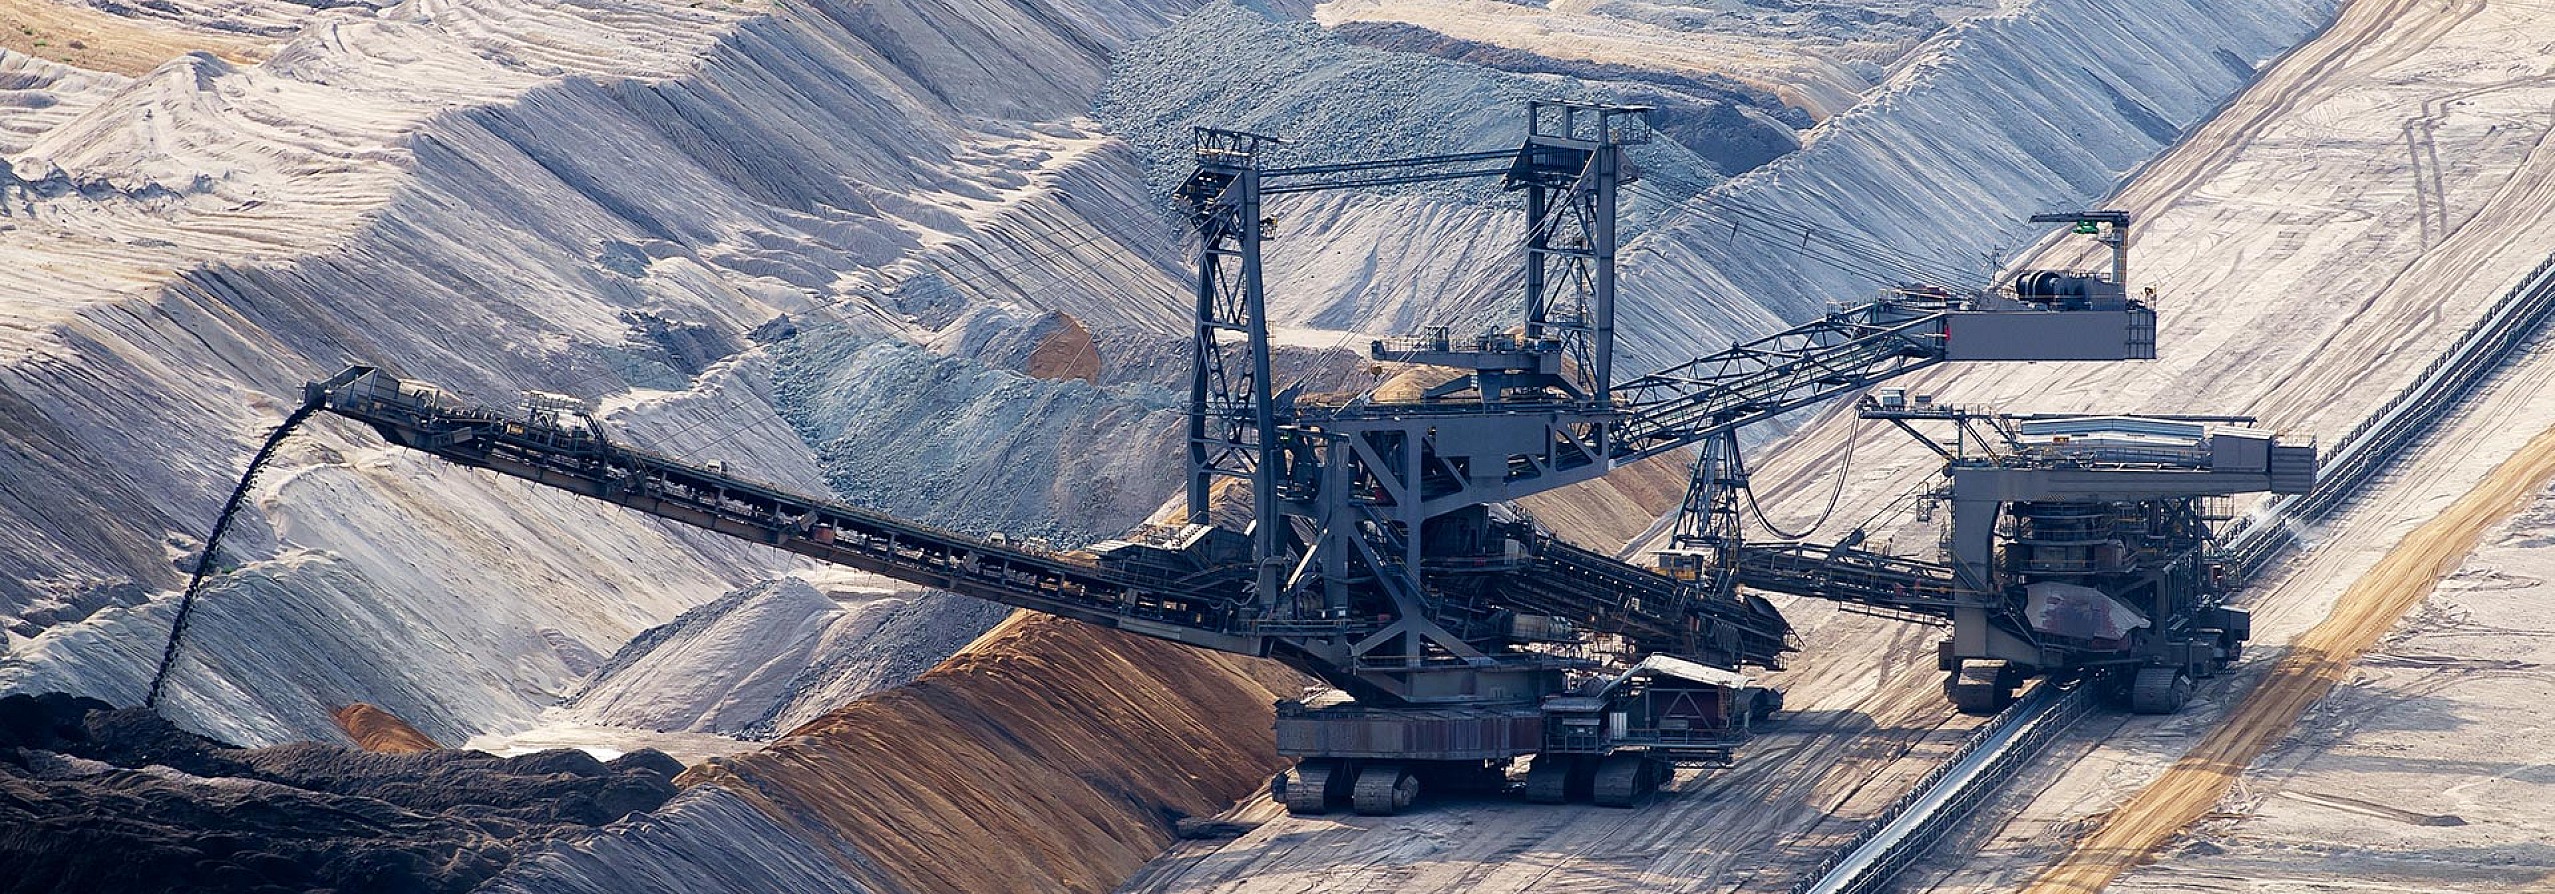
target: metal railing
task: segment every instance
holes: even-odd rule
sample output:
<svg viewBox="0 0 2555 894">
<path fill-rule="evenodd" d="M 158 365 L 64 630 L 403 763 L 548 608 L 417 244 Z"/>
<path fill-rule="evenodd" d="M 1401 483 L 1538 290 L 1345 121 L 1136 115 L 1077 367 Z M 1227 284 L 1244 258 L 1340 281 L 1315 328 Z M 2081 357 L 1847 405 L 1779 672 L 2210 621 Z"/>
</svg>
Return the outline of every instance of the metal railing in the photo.
<svg viewBox="0 0 2555 894">
<path fill-rule="evenodd" d="M 2315 485 L 2306 493 L 2272 502 L 2265 512 L 2238 525 L 2228 536 L 2230 563 L 2241 577 L 2253 577 L 2299 540 L 2294 523 L 2319 521 L 2335 514 L 2359 490 L 2407 452 L 2407 448 L 2483 384 L 2538 333 L 2555 307 L 2555 256 L 2549 256 L 2501 297 L 2455 346 L 2435 360 L 2378 413 L 2363 420 L 2338 441 Z"/>
</svg>

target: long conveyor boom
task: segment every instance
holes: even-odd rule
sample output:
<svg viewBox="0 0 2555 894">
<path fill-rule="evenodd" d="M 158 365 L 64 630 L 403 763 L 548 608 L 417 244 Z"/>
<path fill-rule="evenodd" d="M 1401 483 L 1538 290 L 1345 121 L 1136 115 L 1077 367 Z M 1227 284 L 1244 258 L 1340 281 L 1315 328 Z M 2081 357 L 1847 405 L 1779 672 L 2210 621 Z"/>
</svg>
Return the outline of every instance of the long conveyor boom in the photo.
<svg viewBox="0 0 2555 894">
<path fill-rule="evenodd" d="M 1336 661 L 1288 645 L 1299 638 L 1367 635 L 1383 625 L 1371 619 L 1266 618 L 1252 615 L 1247 569 L 1225 566 L 1173 577 L 999 543 L 753 482 L 719 469 L 616 443 L 598 429 L 554 415 L 511 415 L 453 400 L 431 386 L 403 381 L 373 368 L 357 367 L 307 388 L 306 400 L 326 411 L 365 423 L 395 444 L 682 523 L 893 579 L 1153 637 L 1233 653 L 1276 657 L 1316 676 L 1337 677 Z M 1785 631 L 1743 605 L 1692 599 L 1679 581 L 1538 534 L 1533 556 L 1516 568 L 1511 603 L 1564 618 L 1583 629 L 1631 638 L 1659 648 L 1675 648 L 1686 635 L 1706 635 L 1764 662 L 1783 650 Z"/>
<path fill-rule="evenodd" d="M 1245 630 L 1236 608 L 1244 593 L 1204 591 L 1054 555 L 1004 545 L 774 488 L 607 440 L 599 431 L 517 418 L 454 402 L 435 390 L 363 366 L 309 387 L 305 397 L 330 412 L 367 423 L 390 441 L 463 465 L 481 468 L 630 508 L 669 520 L 914 584 L 1187 644 L 1243 654 L 1263 654 L 1263 639 Z"/>
<path fill-rule="evenodd" d="M 1614 461 L 1618 464 L 1666 452 L 1942 362 L 1965 361 L 2153 359 L 2155 312 L 2144 305 L 2124 301 L 2117 306 L 2058 311 L 2009 301 L 1991 308 L 1930 294 L 1899 294 L 1836 311 L 1793 327 L 1616 385 L 1625 417 L 1614 439 Z"/>
</svg>

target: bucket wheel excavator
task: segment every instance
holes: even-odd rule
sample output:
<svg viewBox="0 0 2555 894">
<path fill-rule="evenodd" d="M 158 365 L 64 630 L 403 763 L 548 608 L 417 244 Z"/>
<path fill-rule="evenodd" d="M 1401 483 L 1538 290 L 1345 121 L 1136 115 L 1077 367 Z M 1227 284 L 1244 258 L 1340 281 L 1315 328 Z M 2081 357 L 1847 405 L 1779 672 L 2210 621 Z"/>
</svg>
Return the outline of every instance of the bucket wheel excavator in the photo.
<svg viewBox="0 0 2555 894">
<path fill-rule="evenodd" d="M 1432 791 L 1498 787 L 1521 758 L 1527 798 L 1633 805 L 1681 765 L 1719 766 L 1781 700 L 1740 671 L 1778 666 L 1793 644 L 1784 618 L 1742 585 L 1793 593 L 1795 572 L 1834 594 L 1855 560 L 1921 578 L 1941 615 L 1984 618 L 1961 660 L 2004 661 L 1997 674 L 2049 667 L 2048 633 L 1979 603 L 2013 560 L 1973 550 L 1948 567 L 1838 551 L 1739 544 L 1680 575 L 1630 565 L 1555 538 L 1510 501 L 1597 477 L 1634 460 L 1726 441 L 1736 429 L 1945 361 L 2118 360 L 2154 357 L 2155 313 L 2119 290 L 2056 277 L 2014 294 L 1902 290 L 1656 373 L 1618 378 L 1614 358 L 1618 194 L 1637 175 L 1626 150 L 1647 138 L 1646 109 L 1539 101 L 1528 106 L 1524 142 L 1514 150 L 1291 166 L 1267 164 L 1275 138 L 1236 131 L 1198 130 L 1195 171 L 1176 193 L 1198 238 L 1184 521 L 1063 554 L 951 531 L 765 485 L 619 442 L 578 403 L 543 397 L 514 410 L 492 410 L 365 366 L 307 387 L 308 406 L 367 423 L 393 443 L 719 533 L 909 582 L 1188 645 L 1278 660 L 1326 684 L 1327 695 L 1277 706 L 1277 748 L 1300 762 L 1275 793 L 1293 811 L 1393 814 Z M 1464 178 L 1496 178 L 1522 205 L 1523 315 L 1508 328 L 1465 339 L 1442 331 L 1370 344 L 1374 361 L 1440 367 L 1445 383 L 1406 398 L 1305 399 L 1274 381 L 1262 258 L 1269 196 Z M 2101 506 L 2124 493 L 2055 491 L 2077 473 L 2052 469 L 2007 480 L 1992 506 Z M 2125 240 L 2126 216 L 2097 212 L 2065 218 Z M 1223 491 L 1247 488 L 1248 516 L 1216 508 Z M 2107 508 L 2088 524 L 2127 521 Z M 2099 590 L 2113 578 L 2071 578 Z M 2140 521 L 2170 528 L 2185 516 Z"/>
</svg>

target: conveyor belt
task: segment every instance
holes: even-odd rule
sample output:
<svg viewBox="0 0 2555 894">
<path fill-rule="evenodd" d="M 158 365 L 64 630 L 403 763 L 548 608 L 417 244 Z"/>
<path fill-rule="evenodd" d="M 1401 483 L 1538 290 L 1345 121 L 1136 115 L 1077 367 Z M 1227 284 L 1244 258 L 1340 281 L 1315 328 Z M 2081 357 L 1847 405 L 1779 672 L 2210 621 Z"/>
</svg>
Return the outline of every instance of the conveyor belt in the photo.
<svg viewBox="0 0 2555 894">
<path fill-rule="evenodd" d="M 1931 618 L 1948 618 L 1959 601 L 1950 566 L 1857 550 L 1797 543 L 1742 546 L 1736 565 L 1738 585 L 1765 591 L 1821 598 Z"/>
<path fill-rule="evenodd" d="M 333 413 L 365 422 L 399 445 L 698 527 L 911 583 L 1173 641 L 1236 653 L 1296 657 L 1269 647 L 1273 638 L 1366 633 L 1352 621 L 1265 621 L 1248 616 L 1248 575 L 1203 574 L 1182 578 L 1157 577 L 972 537 L 752 482 L 724 472 L 611 442 L 598 431 L 555 419 L 517 418 L 450 400 L 433 390 L 363 367 L 312 387 L 311 398 Z M 1627 637 L 1644 651 L 1774 666 L 1788 645 L 1789 627 L 1769 605 L 1753 597 L 1706 599 L 1701 589 L 1541 534 L 1530 534 L 1534 556 L 1521 567 L 1503 569 L 1501 600 L 1517 608 L 1559 616 L 1592 631 Z"/>
<path fill-rule="evenodd" d="M 1620 384 L 1615 390 L 1625 404 L 1626 418 L 1614 441 L 1618 463 L 1661 453 L 1945 360 L 1949 314 L 1945 305 L 1883 301 L 1835 312 L 1784 331 Z"/>
<path fill-rule="evenodd" d="M 1506 595 L 1511 599 L 1633 641 L 1644 652 L 1681 656 L 1712 655 L 1729 662 L 1778 667 L 1781 653 L 1791 651 L 1789 625 L 1772 606 L 1748 594 L 1712 597 L 1709 588 L 1675 579 L 1548 536 L 1536 536 L 1533 541 L 1534 561 L 1508 577 Z"/>
<path fill-rule="evenodd" d="M 2349 498 L 2411 449 L 2421 436 L 2498 371 L 2513 354 L 2534 340 L 2555 310 L 2555 257 L 2550 257 L 2521 279 L 2462 338 L 2376 414 L 2364 420 L 2338 441 L 2311 491 L 2275 502 L 2266 510 L 2263 521 L 2246 524 L 2229 535 L 2230 565 L 2245 579 L 2257 575 L 2296 542 L 2296 525 L 2327 519 L 2348 504 Z"/>
<path fill-rule="evenodd" d="M 364 367 L 313 387 L 309 397 L 334 413 L 368 423 L 389 440 L 464 465 L 486 469 L 623 506 L 681 523 L 912 583 L 1109 627 L 1230 652 L 1261 654 L 1262 638 L 1250 631 L 1238 611 L 1246 592 L 1190 589 L 1175 581 L 1153 580 L 1064 557 L 1012 547 L 770 487 L 606 440 L 599 432 L 512 418 L 449 401 L 433 391 Z"/>
</svg>

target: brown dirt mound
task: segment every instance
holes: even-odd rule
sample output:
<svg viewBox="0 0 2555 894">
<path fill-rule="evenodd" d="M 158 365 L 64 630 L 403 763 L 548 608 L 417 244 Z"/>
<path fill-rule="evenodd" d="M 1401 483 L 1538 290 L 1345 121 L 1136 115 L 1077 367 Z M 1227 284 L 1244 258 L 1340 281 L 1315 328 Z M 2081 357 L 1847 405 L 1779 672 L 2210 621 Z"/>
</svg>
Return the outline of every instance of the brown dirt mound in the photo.
<svg viewBox="0 0 2555 894">
<path fill-rule="evenodd" d="M 1274 664 L 1230 657 L 1048 617 L 1018 614 L 912 684 L 856 702 L 802 727 L 764 751 L 710 762 L 687 773 L 682 783 L 712 781 L 733 789 L 808 841 L 845 843 L 842 864 L 859 881 L 882 893 L 1107 891 L 1170 843 L 1179 817 L 1214 813 L 1253 791 L 1283 765 L 1272 749 L 1272 701 L 1297 691 L 1298 677 Z"/>
<path fill-rule="evenodd" d="M 441 746 L 397 716 L 374 706 L 358 702 L 339 708 L 332 715 L 335 722 L 363 750 L 376 753 L 405 754 L 438 751 Z"/>
<path fill-rule="evenodd" d="M 1078 379 L 1097 385 L 1102 367 L 1102 361 L 1092 336 L 1079 320 L 1068 314 L 1057 313 L 1058 326 L 1042 338 L 1032 351 L 1026 362 L 1026 372 L 1031 376 L 1050 380 Z"/>
<path fill-rule="evenodd" d="M 190 51 L 206 51 L 233 63 L 253 64 L 270 54 L 274 41 L 241 36 L 208 33 L 161 22 L 128 19 L 62 0 L 0 0 L 0 47 L 83 68 L 137 76 Z"/>
</svg>

